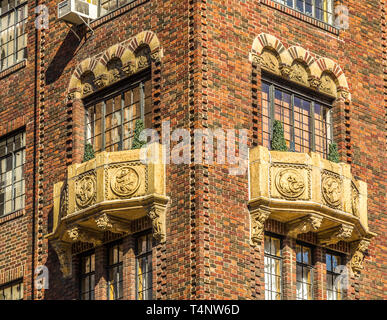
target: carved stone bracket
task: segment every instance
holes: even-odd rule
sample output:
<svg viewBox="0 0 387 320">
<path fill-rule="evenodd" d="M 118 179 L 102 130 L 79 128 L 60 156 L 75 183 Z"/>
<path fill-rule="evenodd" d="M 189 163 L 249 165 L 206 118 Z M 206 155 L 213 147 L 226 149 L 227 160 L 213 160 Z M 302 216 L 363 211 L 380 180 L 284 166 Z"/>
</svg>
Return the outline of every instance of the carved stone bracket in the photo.
<svg viewBox="0 0 387 320">
<path fill-rule="evenodd" d="M 96 246 L 101 245 L 103 240 L 102 236 L 104 236 L 102 234 L 79 226 L 72 226 L 74 227 L 67 229 L 67 234 L 70 240 L 73 242 L 81 241 L 82 242 L 91 243 Z"/>
<path fill-rule="evenodd" d="M 157 241 L 161 242 L 165 242 L 166 238 L 165 214 L 165 208 L 162 207 L 157 205 L 155 205 L 149 208 L 147 216 L 152 220 L 152 226 L 153 236 Z"/>
<path fill-rule="evenodd" d="M 120 221 L 115 217 L 110 216 L 105 213 L 95 218 L 95 222 L 97 226 L 97 228 L 101 230 L 102 231 L 109 231 L 113 233 L 128 233 L 131 231 L 130 224 L 122 221 Z"/>
<path fill-rule="evenodd" d="M 352 254 L 351 264 L 351 268 L 354 274 L 358 275 L 363 268 L 363 263 L 365 255 L 365 253 L 367 250 L 370 243 L 370 241 L 366 239 L 358 241 L 357 241 L 351 244 Z"/>
<path fill-rule="evenodd" d="M 292 221 L 287 224 L 288 235 L 292 237 L 296 237 L 300 234 L 310 232 L 316 232 L 320 227 L 323 219 L 322 217 L 317 215 L 312 214 Z"/>
<path fill-rule="evenodd" d="M 251 245 L 256 246 L 260 244 L 264 237 L 264 225 L 265 221 L 269 218 L 270 212 L 265 210 L 259 209 L 258 209 L 250 213 L 251 223 Z"/>
<path fill-rule="evenodd" d="M 65 278 L 71 277 L 72 271 L 72 260 L 71 249 L 71 245 L 72 244 L 61 241 L 57 240 L 59 241 L 52 241 L 51 243 L 58 257 L 60 265 L 60 269 L 62 273 Z"/>
<path fill-rule="evenodd" d="M 340 241 L 347 241 L 351 237 L 354 227 L 351 225 L 342 224 L 338 226 L 324 231 L 319 234 L 318 237 L 319 243 L 322 245 L 330 245 L 338 243 Z"/>
<path fill-rule="evenodd" d="M 106 74 L 100 74 L 94 81 L 94 83 L 97 88 L 102 88 L 109 84 L 109 76 Z"/>
<path fill-rule="evenodd" d="M 292 67 L 283 63 L 281 63 L 279 68 L 282 76 L 286 78 L 289 78 L 292 70 L 291 68 Z"/>
</svg>

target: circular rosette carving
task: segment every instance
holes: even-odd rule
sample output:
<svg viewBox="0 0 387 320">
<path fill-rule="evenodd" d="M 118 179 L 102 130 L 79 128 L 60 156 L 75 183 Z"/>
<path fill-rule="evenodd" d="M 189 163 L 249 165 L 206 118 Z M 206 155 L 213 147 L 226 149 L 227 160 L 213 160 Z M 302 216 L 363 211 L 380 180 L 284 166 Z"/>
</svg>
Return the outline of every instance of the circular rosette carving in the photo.
<svg viewBox="0 0 387 320">
<path fill-rule="evenodd" d="M 126 197 L 130 196 L 136 192 L 140 184 L 140 181 L 138 173 L 132 167 L 128 166 L 118 168 L 113 174 L 110 182 L 112 191 L 117 195 L 121 197 Z"/>
<path fill-rule="evenodd" d="M 284 169 L 277 173 L 275 181 L 276 187 L 280 194 L 288 198 L 296 198 L 300 196 L 305 191 L 305 186 L 304 179 L 300 173 L 293 169 Z"/>
<path fill-rule="evenodd" d="M 342 187 L 340 179 L 337 178 L 332 176 L 327 176 L 323 178 L 322 185 L 322 190 L 323 196 L 328 205 L 330 205 L 333 207 L 338 207 L 340 204 L 342 196 Z"/>
<path fill-rule="evenodd" d="M 91 204 L 94 198 L 95 198 L 96 188 L 96 182 L 94 177 L 92 176 L 85 176 L 76 182 L 76 202 L 79 207 L 84 208 Z"/>
</svg>

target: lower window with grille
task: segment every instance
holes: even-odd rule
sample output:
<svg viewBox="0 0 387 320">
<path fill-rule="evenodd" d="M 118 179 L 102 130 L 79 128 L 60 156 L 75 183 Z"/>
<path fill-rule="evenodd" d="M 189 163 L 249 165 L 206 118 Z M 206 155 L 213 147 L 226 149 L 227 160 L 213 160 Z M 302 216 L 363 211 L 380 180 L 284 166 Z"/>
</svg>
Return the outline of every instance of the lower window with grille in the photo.
<svg viewBox="0 0 387 320">
<path fill-rule="evenodd" d="M 343 262 L 343 258 L 339 255 L 331 252 L 326 252 L 326 260 L 327 282 L 327 300 L 342 300 L 344 297 L 344 289 L 342 283 L 339 278 L 340 274 L 340 266 Z"/>
<path fill-rule="evenodd" d="M 264 240 L 264 263 L 265 285 L 265 300 L 281 300 L 283 295 L 282 286 L 282 247 L 281 238 L 270 235 L 265 235 Z"/>
<path fill-rule="evenodd" d="M 152 300 L 152 286 L 153 288 L 152 280 L 152 254 L 153 238 L 152 233 L 147 233 L 136 238 L 136 299 L 141 300 Z"/>
<path fill-rule="evenodd" d="M 313 300 L 313 276 L 312 253 L 312 248 L 301 244 L 297 244 L 296 247 L 296 264 L 297 262 L 296 271 L 297 287 L 296 292 L 297 296 L 297 300 Z"/>
<path fill-rule="evenodd" d="M 95 300 L 95 253 L 93 252 L 91 253 L 87 253 L 80 256 L 80 300 Z"/>
</svg>

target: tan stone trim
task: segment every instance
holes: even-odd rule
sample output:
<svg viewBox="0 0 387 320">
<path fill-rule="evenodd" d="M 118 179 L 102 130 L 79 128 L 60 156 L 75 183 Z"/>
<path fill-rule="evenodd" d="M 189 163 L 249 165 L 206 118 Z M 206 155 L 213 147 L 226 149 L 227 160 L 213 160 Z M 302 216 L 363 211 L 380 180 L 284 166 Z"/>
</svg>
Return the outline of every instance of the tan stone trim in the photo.
<svg viewBox="0 0 387 320">
<path fill-rule="evenodd" d="M 15 268 L 0 272 L 0 286 L 10 282 L 14 281 L 18 279 L 23 278 L 24 274 L 24 265 L 21 265 Z"/>
<path fill-rule="evenodd" d="M 110 47 L 103 52 L 95 56 L 86 59 L 79 63 L 72 74 L 68 88 L 68 101 L 84 98 L 103 88 L 144 70 L 151 66 L 151 62 L 160 62 L 163 56 L 163 52 L 158 37 L 151 31 L 147 30 L 142 32 L 127 40 L 121 43 L 116 44 Z"/>
<path fill-rule="evenodd" d="M 351 101 L 351 95 L 349 91 L 348 83 L 342 68 L 336 63 L 330 59 L 325 57 L 319 57 L 315 54 L 299 46 L 293 46 L 286 48 L 279 39 L 272 35 L 266 33 L 262 33 L 254 39 L 249 59 L 254 65 L 259 65 L 266 71 L 276 74 L 289 80 L 331 96 L 337 99 L 342 99 L 347 102 Z"/>
</svg>

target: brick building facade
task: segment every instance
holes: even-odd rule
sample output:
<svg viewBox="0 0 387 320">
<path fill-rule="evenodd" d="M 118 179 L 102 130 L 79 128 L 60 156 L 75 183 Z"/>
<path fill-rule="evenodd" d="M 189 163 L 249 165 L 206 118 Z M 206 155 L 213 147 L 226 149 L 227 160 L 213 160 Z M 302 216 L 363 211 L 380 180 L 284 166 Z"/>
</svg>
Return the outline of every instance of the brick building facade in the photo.
<svg viewBox="0 0 387 320">
<path fill-rule="evenodd" d="M 1 1 L 0 132 L 1 181 L 0 242 L 0 296 L 27 299 L 268 299 L 385 299 L 387 290 L 385 267 L 387 262 L 385 200 L 387 182 L 385 168 L 387 88 L 386 4 L 384 0 L 357 1 L 353 0 L 278 1 L 270 0 L 191 1 L 159 0 L 97 1 L 99 17 L 87 25 L 72 27 L 57 19 L 57 1 Z M 194 139 L 184 149 L 192 160 L 190 164 L 140 165 L 138 150 L 131 150 L 136 119 L 144 119 L 145 126 L 165 135 L 163 122 L 169 121 L 171 129 L 185 128 L 193 138 L 193 129 L 248 129 L 249 170 L 240 175 L 230 175 L 226 164 L 194 163 L 195 151 Z M 282 121 L 289 152 L 269 151 L 274 119 Z M 335 264 L 348 266 L 349 284 L 347 292 L 332 286 L 335 279 Z M 49 17 L 48 28 L 35 29 L 36 5 L 47 6 Z M 35 270 L 38 266 L 47 266 L 49 273 L 49 290 L 37 288 Z M 348 8 L 348 28 L 336 28 L 337 8 Z M 329 143 L 337 142 L 341 163 L 327 161 Z M 85 145 L 91 143 L 96 157 L 84 162 Z"/>
</svg>

